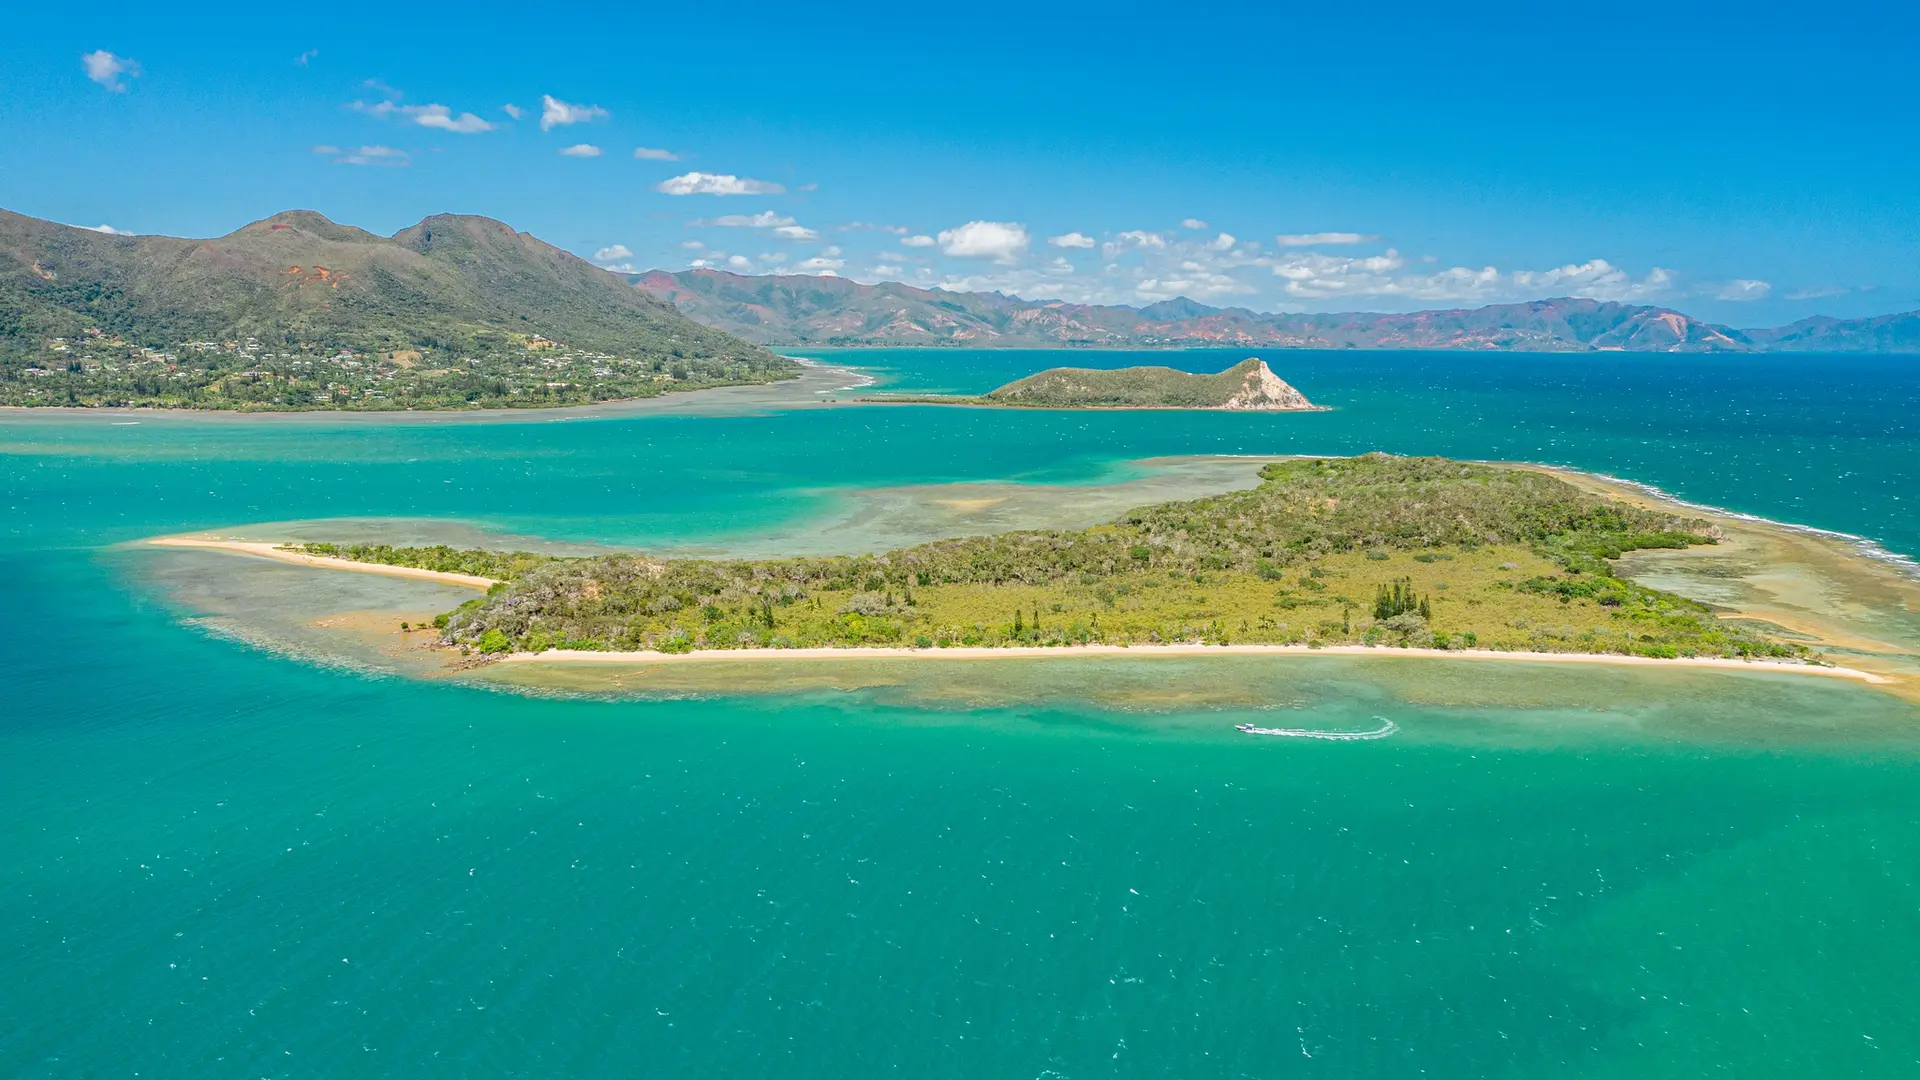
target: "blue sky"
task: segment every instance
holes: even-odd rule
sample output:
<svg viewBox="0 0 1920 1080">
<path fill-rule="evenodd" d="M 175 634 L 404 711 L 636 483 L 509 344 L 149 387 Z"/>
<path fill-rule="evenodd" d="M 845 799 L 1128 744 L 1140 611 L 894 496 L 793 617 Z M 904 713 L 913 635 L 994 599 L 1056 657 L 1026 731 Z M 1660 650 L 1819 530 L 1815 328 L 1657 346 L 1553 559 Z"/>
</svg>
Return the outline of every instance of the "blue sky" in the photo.
<svg viewBox="0 0 1920 1080">
<path fill-rule="evenodd" d="M 791 5 L 740 1 L 729 5 L 375 8 L 310 5 L 7 5 L 0 18 L 0 207 L 75 224 L 191 236 L 217 235 L 281 209 L 304 207 L 386 234 L 441 211 L 487 214 L 607 265 L 820 273 L 1133 304 L 1177 294 L 1264 310 L 1405 310 L 1573 294 L 1663 304 L 1740 326 L 1920 308 L 1920 14 L 1896 5 L 1298 5 L 1160 4 Z"/>
</svg>

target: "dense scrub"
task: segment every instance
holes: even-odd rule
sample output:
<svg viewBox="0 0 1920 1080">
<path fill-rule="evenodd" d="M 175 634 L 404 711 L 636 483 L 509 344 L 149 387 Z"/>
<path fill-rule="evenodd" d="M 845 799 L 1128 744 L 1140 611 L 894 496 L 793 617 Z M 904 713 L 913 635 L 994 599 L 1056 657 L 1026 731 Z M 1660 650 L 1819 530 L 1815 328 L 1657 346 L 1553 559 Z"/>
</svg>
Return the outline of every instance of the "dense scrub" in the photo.
<svg viewBox="0 0 1920 1080">
<path fill-rule="evenodd" d="M 1053 368 L 994 389 L 979 400 L 990 404 L 1038 407 L 1137 407 L 1220 408 L 1247 386 L 1250 375 L 1264 367 L 1257 359 L 1249 359 L 1216 374 L 1195 374 L 1155 365 L 1120 369 Z"/>
<path fill-rule="evenodd" d="M 552 557 L 524 552 L 504 552 L 480 549 L 458 549 L 445 545 L 422 547 L 398 547 L 382 544 L 352 544 L 310 543 L 290 546 L 310 554 L 376 564 L 414 567 L 439 572 L 463 574 L 503 581 L 513 580 L 550 561 Z"/>
<path fill-rule="evenodd" d="M 693 648 L 1198 641 L 1349 642 L 1641 653 L 1792 656 L 1801 650 L 1719 622 L 1702 606 L 1613 577 L 1606 561 L 1627 550 L 1714 542 L 1706 522 L 1673 518 L 1601 498 L 1540 472 L 1372 453 L 1361 458 L 1288 461 L 1267 466 L 1258 489 L 1139 509 L 1108 525 L 1073 531 L 1031 531 L 935 542 L 879 555 L 775 560 L 658 560 L 635 556 L 558 559 L 504 556 L 497 576 L 513 580 L 444 618 L 445 641 L 485 653 L 552 648 L 688 650 Z M 379 561 L 477 567 L 460 553 L 380 549 Z"/>
</svg>

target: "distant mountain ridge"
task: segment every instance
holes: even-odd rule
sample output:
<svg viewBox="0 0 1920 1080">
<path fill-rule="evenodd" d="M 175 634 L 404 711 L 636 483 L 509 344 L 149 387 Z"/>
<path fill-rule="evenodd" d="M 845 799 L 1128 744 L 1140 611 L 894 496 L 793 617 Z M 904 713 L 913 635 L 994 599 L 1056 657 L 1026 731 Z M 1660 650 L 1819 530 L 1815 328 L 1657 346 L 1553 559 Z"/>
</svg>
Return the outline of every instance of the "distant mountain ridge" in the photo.
<svg viewBox="0 0 1920 1080">
<path fill-rule="evenodd" d="M 1022 300 L 999 293 L 969 293 L 799 275 L 744 276 L 706 268 L 673 273 L 660 271 L 628 276 L 636 288 L 672 305 L 692 320 L 768 345 L 950 345 L 976 347 L 1244 347 L 1570 351 L 1593 350 L 1721 352 L 1787 351 L 1920 353 L 1920 312 L 1855 319 L 1810 318 L 1780 328 L 1745 330 L 1707 323 L 1668 308 L 1572 298 L 1411 313 L 1269 314 L 1241 308 L 1216 308 L 1182 297 L 1139 307 Z"/>
</svg>

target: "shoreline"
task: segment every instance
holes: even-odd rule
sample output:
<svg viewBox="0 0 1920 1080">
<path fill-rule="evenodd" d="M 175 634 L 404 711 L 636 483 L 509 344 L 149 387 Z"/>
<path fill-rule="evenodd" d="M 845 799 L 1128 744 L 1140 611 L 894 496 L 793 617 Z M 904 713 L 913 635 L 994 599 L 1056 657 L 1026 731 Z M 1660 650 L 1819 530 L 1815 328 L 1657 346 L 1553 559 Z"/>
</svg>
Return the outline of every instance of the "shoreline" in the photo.
<svg viewBox="0 0 1920 1080">
<path fill-rule="evenodd" d="M 1212 645 L 1190 644 L 1134 645 L 1091 644 L 1055 647 L 1044 646 L 920 648 L 848 647 L 713 649 L 676 653 L 641 650 L 619 652 L 584 650 L 549 650 L 537 653 L 516 652 L 500 658 L 497 663 L 625 663 L 642 664 L 774 660 L 847 660 L 870 659 L 960 660 L 1023 659 L 1094 656 L 1127 656 L 1151 658 L 1207 656 L 1305 656 L 1320 655 L 1427 658 L 1492 661 L 1555 662 L 1756 671 L 1813 675 L 1857 680 L 1874 685 L 1893 681 L 1883 676 L 1853 668 L 1773 661 L 1715 657 L 1659 658 L 1600 653 L 1567 653 L 1372 647 L 1361 645 Z"/>
<path fill-rule="evenodd" d="M 274 542 L 230 540 L 209 537 L 178 536 L 146 539 L 143 543 L 151 546 L 221 551 L 269 559 L 291 564 L 318 568 L 438 581 L 443 583 L 486 590 L 499 583 L 494 579 L 458 573 L 358 561 L 285 550 Z"/>
<path fill-rule="evenodd" d="M 618 398 L 579 405 L 464 409 L 210 409 L 186 407 L 128 406 L 0 405 L 0 421 L 67 421 L 107 418 L 119 423 L 136 424 L 141 422 L 300 423 L 524 423 L 614 419 L 651 415 L 736 415 L 848 403 L 831 395 L 872 385 L 873 378 L 852 367 L 792 355 L 804 368 L 794 376 L 762 383 L 731 384 L 690 390 L 671 390 L 650 397 Z"/>
<path fill-rule="evenodd" d="M 1302 408 L 1232 408 L 1225 406 L 1135 405 L 1055 405 L 997 402 L 972 397 L 906 396 L 896 397 L 872 396 L 848 399 L 846 403 L 860 405 L 928 405 L 948 407 L 993 409 L 1021 409 L 1031 411 L 1116 412 L 1193 412 L 1198 411 L 1241 414 L 1308 413 L 1335 411 L 1333 406 L 1314 405 Z"/>
</svg>

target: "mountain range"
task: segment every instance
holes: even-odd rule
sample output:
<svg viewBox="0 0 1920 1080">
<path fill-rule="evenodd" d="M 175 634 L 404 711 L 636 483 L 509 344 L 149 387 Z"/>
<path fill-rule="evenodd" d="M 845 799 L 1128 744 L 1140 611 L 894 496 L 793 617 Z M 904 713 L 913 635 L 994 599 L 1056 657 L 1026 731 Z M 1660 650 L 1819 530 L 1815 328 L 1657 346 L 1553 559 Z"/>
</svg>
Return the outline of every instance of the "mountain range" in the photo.
<svg viewBox="0 0 1920 1080">
<path fill-rule="evenodd" d="M 443 213 L 385 237 L 304 210 L 286 211 L 211 240 L 113 234 L 67 226 L 0 210 L 0 368 L 44 363 L 53 342 L 94 332 L 132 347 L 167 349 L 188 341 L 237 341 L 390 354 L 418 351 L 437 356 L 524 355 L 527 342 L 552 341 L 568 349 L 687 370 L 698 381 L 777 376 L 793 366 L 766 351 L 765 345 L 927 345 L 1041 347 L 1215 347 L 1538 350 L 1920 352 L 1920 312 L 1854 319 L 1810 318 L 1776 329 L 1734 329 L 1661 307 L 1571 298 L 1416 313 L 1274 314 L 1177 298 L 1143 306 L 1078 304 L 802 275 L 743 276 L 710 269 L 617 275 L 490 218 Z"/>
<path fill-rule="evenodd" d="M 1920 353 L 1920 312 L 1856 319 L 1808 318 L 1780 328 L 1742 330 L 1704 322 L 1668 308 L 1575 298 L 1409 313 L 1273 314 L 1235 307 L 1217 308 L 1180 297 L 1140 307 L 1023 300 L 1000 293 L 953 292 L 888 282 L 869 286 L 844 279 L 796 275 L 746 276 L 708 269 L 628 275 L 628 281 L 698 322 L 768 345 L 948 345 L 974 347 L 1251 347 L 1564 351 L 1589 350 L 1739 352 L 1770 351 Z"/>
<path fill-rule="evenodd" d="M 703 368 L 793 368 L 761 347 L 695 322 L 605 270 L 490 218 L 439 214 L 385 238 L 305 210 L 282 212 L 211 240 L 107 234 L 0 211 L 0 361 L 31 361 L 56 339 L 75 340 L 90 332 L 136 346 L 167 350 L 189 341 L 243 341 L 369 352 L 410 350 L 452 355 L 527 351 L 526 343 L 545 339 L 575 350 Z"/>
</svg>

